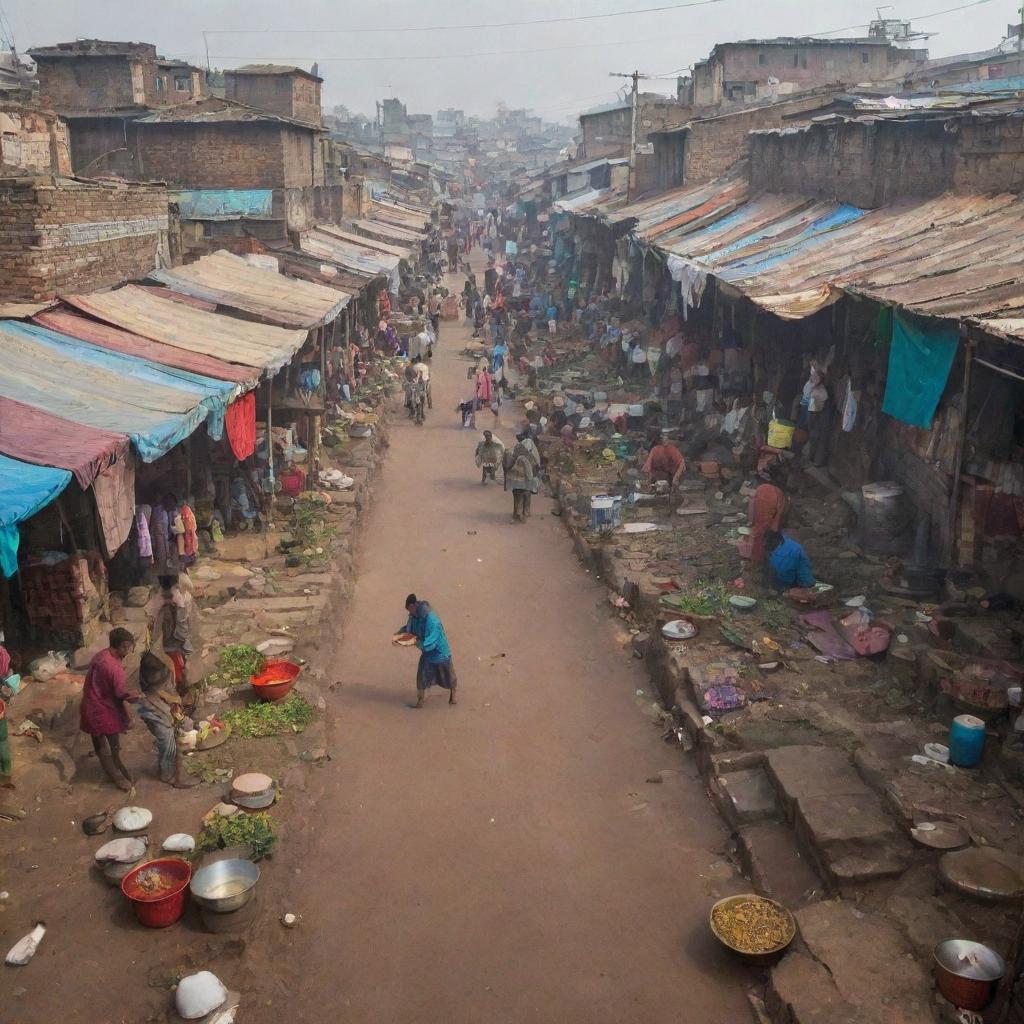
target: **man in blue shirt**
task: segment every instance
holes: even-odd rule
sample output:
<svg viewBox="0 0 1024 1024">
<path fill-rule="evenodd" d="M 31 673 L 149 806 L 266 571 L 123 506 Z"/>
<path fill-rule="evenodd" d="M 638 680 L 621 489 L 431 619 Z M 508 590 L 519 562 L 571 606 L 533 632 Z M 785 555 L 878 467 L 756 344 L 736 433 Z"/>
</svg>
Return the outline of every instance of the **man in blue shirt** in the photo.
<svg viewBox="0 0 1024 1024">
<path fill-rule="evenodd" d="M 423 706 L 427 689 L 434 685 L 449 690 L 449 705 L 456 705 L 457 680 L 449 643 L 443 626 L 439 618 L 427 602 L 418 600 L 415 594 L 410 594 L 406 600 L 405 606 L 409 617 L 403 632 L 416 636 L 416 645 L 421 651 L 416 677 L 417 697 L 416 709 Z"/>
<path fill-rule="evenodd" d="M 799 543 L 777 531 L 770 530 L 765 533 L 765 548 L 768 558 L 772 585 L 782 592 L 795 587 L 808 588 L 815 586 L 815 580 L 807 553 Z"/>
</svg>

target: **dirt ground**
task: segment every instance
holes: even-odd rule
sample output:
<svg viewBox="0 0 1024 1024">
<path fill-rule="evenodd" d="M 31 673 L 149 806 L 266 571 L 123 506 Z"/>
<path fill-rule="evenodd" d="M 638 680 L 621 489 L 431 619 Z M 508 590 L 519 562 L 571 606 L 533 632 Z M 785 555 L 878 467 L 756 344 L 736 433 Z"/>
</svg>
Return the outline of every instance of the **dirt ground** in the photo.
<svg viewBox="0 0 1024 1024">
<path fill-rule="evenodd" d="M 291 894 L 303 921 L 276 958 L 287 974 L 277 989 L 295 1019 L 379 1022 L 654 1022 L 690 1019 L 732 1024 L 749 1018 L 739 971 L 714 945 L 706 929 L 706 913 L 722 887 L 734 884 L 725 856 L 726 838 L 696 774 L 653 729 L 646 678 L 612 637 L 603 587 L 583 574 L 547 498 L 535 499 L 533 518 L 525 525 L 510 523 L 511 497 L 494 484 L 481 487 L 472 456 L 478 434 L 461 429 L 453 407 L 467 394 L 466 363 L 457 357 L 469 331 L 446 322 L 434 364 L 434 409 L 422 429 L 400 421 L 393 430 L 391 454 L 362 543 L 361 575 L 337 653 L 332 764 L 315 778 L 323 788 L 306 820 L 315 834 Z M 452 709 L 439 691 L 413 711 L 415 652 L 389 646 L 409 590 L 431 601 L 448 629 L 460 682 L 459 704 Z M 516 416 L 507 405 L 500 434 L 509 443 Z M 660 769 L 672 769 L 662 786 L 644 782 Z"/>
<path fill-rule="evenodd" d="M 465 362 L 459 356 L 469 330 L 445 322 L 434 364 L 434 407 L 422 428 L 397 418 L 388 461 L 360 542 L 360 576 L 336 643 L 319 657 L 327 695 L 329 763 L 310 769 L 304 792 L 291 786 L 274 814 L 283 822 L 281 849 L 263 867 L 257 925 L 239 936 L 206 936 L 195 920 L 158 933 L 139 929 L 124 908 L 112 914 L 97 888 L 60 887 L 45 902 L 51 930 L 34 962 L 21 971 L 0 967 L 0 1019 L 14 1024 L 135 1022 L 167 1019 L 166 964 L 212 969 L 243 996 L 239 1024 L 288 1020 L 378 1024 L 579 1022 L 655 1024 L 686 1019 L 732 1024 L 750 1019 L 743 985 L 750 977 L 716 946 L 705 924 L 713 900 L 743 888 L 728 860 L 728 839 L 693 765 L 661 741 L 647 677 L 625 651 L 601 583 L 585 575 L 547 498 L 535 498 L 533 518 L 523 525 L 511 523 L 511 495 L 480 483 L 472 455 L 479 433 L 463 430 L 453 407 L 469 393 Z M 461 684 L 457 707 L 436 691 L 422 710 L 412 710 L 416 652 L 392 647 L 388 638 L 404 622 L 403 599 L 410 590 L 431 601 L 447 627 Z M 18 876 L 51 845 L 41 838 L 19 848 Z M 508 444 L 518 414 L 506 405 L 499 434 Z M 88 851 L 69 862 L 69 881 L 87 868 Z M 5 950 L 22 932 L 0 918 Z M 285 911 L 300 915 L 293 931 L 277 923 Z M 188 802 L 205 808 L 212 801 L 205 787 Z M 663 785 L 645 781 L 665 769 Z"/>
</svg>

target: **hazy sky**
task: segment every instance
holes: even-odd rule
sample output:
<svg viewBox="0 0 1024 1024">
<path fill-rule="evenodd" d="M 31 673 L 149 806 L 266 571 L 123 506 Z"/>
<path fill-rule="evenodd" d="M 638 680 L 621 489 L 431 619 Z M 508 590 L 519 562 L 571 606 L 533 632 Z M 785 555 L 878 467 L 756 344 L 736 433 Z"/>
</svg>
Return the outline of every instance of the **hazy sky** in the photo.
<svg viewBox="0 0 1024 1024">
<path fill-rule="evenodd" d="M 397 94 L 414 113 L 433 113 L 440 107 L 458 106 L 473 114 L 491 115 L 500 100 L 513 107 L 527 106 L 551 120 L 563 120 L 588 107 L 614 98 L 618 82 L 607 74 L 635 69 L 667 78 L 644 84 L 651 91 L 674 92 L 674 74 L 704 56 L 715 42 L 754 37 L 815 34 L 869 22 L 877 5 L 861 0 L 719 0 L 703 6 L 604 18 L 595 15 L 674 5 L 680 0 L 378 0 L 374 3 L 309 0 L 0 0 L 0 4 L 19 50 L 84 37 L 153 42 L 163 54 L 205 64 L 205 30 L 211 66 L 225 68 L 257 60 L 308 66 L 317 60 L 324 82 L 324 108 L 340 103 L 371 114 L 377 99 Z M 884 12 L 889 17 L 911 18 L 919 29 L 937 33 L 926 43 L 934 57 L 995 46 L 1015 17 L 1014 0 L 988 0 L 967 9 L 927 19 L 921 16 L 959 6 L 968 0 L 908 0 Z M 583 16 L 586 20 L 504 27 L 449 27 Z M 392 31 L 441 25 L 435 31 Z"/>
</svg>

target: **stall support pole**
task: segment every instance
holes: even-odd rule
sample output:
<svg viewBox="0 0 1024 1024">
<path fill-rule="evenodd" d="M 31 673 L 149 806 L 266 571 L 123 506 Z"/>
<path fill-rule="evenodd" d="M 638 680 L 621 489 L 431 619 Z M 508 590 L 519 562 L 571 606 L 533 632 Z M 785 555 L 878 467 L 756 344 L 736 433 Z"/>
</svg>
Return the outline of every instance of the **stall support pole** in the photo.
<svg viewBox="0 0 1024 1024">
<path fill-rule="evenodd" d="M 267 429 L 268 469 L 269 495 L 267 505 L 267 527 L 273 527 L 273 513 L 275 497 L 275 487 L 274 456 L 272 434 L 273 425 L 272 412 L 272 387 L 273 379 L 272 375 L 268 375 L 267 382 Z"/>
<path fill-rule="evenodd" d="M 965 339 L 965 358 L 961 406 L 961 422 L 956 444 L 953 473 L 947 519 L 947 533 L 944 546 L 945 559 L 948 565 L 959 559 L 956 551 L 957 523 L 959 518 L 961 489 L 960 478 L 962 470 L 966 440 L 970 392 L 975 345 L 975 341 L 967 335 Z"/>
</svg>

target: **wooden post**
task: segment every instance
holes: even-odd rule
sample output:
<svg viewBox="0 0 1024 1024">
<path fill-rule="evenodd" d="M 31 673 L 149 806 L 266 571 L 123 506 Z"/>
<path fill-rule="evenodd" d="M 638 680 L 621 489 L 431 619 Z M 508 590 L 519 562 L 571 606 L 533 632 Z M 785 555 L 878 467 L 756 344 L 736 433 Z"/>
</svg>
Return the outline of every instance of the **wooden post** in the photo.
<svg viewBox="0 0 1024 1024">
<path fill-rule="evenodd" d="M 961 422 L 956 444 L 953 473 L 947 519 L 947 535 L 944 552 L 948 564 L 952 564 L 954 557 L 959 563 L 959 556 L 956 550 L 957 524 L 960 511 L 960 499 L 961 491 L 960 480 L 966 443 L 966 437 L 973 361 L 976 342 L 968 334 L 966 337 L 963 326 L 960 332 L 965 341 L 965 360 L 961 404 Z"/>
<path fill-rule="evenodd" d="M 273 375 L 268 373 L 267 384 L 267 420 L 266 425 L 268 452 L 269 498 L 267 505 L 267 526 L 273 526 L 273 512 L 275 497 L 275 484 L 274 461 L 272 430 L 273 426 L 272 411 L 272 399 Z"/>
</svg>

